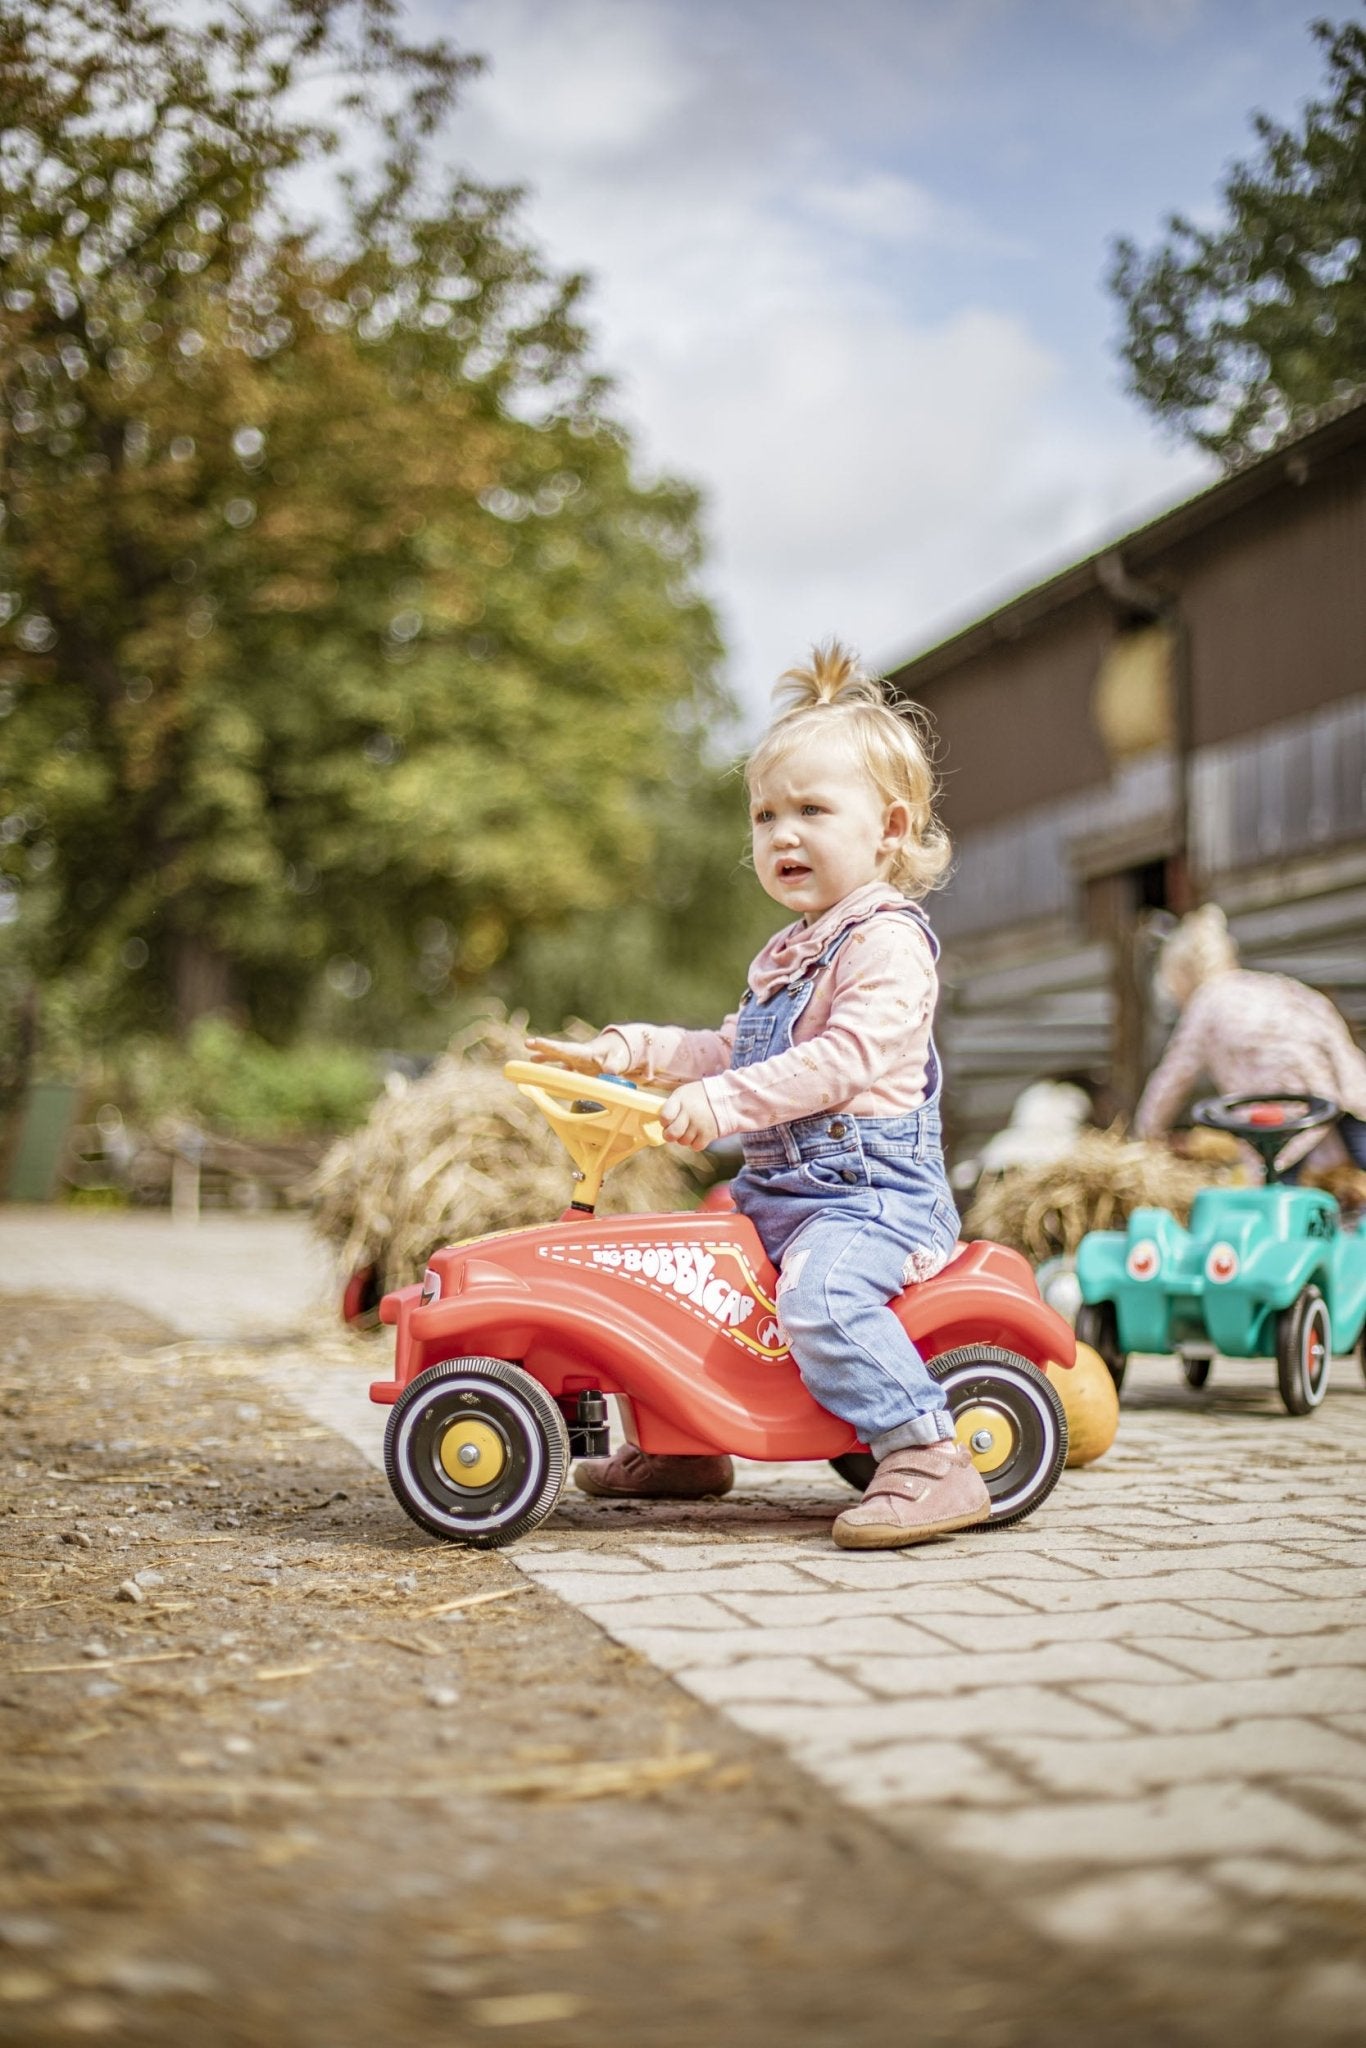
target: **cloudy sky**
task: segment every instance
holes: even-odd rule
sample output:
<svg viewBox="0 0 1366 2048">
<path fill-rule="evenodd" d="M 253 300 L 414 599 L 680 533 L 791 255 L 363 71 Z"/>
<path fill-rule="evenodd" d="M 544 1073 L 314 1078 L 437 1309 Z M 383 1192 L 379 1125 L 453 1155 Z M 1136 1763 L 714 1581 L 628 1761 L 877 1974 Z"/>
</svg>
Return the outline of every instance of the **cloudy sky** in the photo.
<svg viewBox="0 0 1366 2048">
<path fill-rule="evenodd" d="M 1201 483 L 1204 463 L 1163 438 L 1122 391 L 1112 349 L 1115 315 L 1102 283 L 1109 236 L 1123 230 L 1148 244 L 1172 208 L 1212 219 L 1221 168 L 1249 148 L 1252 107 L 1288 118 L 1322 78 L 1305 7 L 1292 0 L 410 0 L 409 17 L 489 59 L 452 125 L 449 149 L 481 177 L 529 186 L 525 223 L 553 264 L 592 272 L 591 321 L 647 468 L 682 473 L 704 489 L 711 551 L 707 580 L 729 640 L 729 678 L 753 722 L 775 674 L 814 638 L 836 630 L 883 663 L 924 646 L 1012 589 Z"/>
</svg>

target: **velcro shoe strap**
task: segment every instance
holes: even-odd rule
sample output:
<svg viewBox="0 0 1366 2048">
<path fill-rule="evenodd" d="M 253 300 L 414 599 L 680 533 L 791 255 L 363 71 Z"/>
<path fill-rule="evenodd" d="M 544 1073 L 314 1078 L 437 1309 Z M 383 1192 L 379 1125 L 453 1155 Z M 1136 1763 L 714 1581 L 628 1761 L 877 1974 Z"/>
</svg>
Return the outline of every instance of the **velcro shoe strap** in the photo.
<svg viewBox="0 0 1366 2048">
<path fill-rule="evenodd" d="M 914 1501 L 922 1499 L 930 1490 L 935 1481 L 933 1477 L 914 1470 L 888 1471 L 883 1464 L 866 1489 L 863 1497 L 865 1501 L 884 1496 L 902 1497 Z"/>
</svg>

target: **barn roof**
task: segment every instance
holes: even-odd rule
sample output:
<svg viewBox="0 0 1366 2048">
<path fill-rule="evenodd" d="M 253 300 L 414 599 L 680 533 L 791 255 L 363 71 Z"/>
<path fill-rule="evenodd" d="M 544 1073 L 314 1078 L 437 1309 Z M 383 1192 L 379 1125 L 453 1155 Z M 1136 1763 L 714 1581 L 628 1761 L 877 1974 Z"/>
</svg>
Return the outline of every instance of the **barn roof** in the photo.
<svg viewBox="0 0 1366 2048">
<path fill-rule="evenodd" d="M 1366 389 L 1360 389 L 1320 410 L 1309 425 L 1133 530 L 1108 540 L 1089 555 L 1023 590 L 925 650 L 887 668 L 888 680 L 904 691 L 916 690 L 1001 641 L 1016 640 L 1047 616 L 1099 588 L 1113 588 L 1116 567 L 1135 580 L 1153 571 L 1167 551 L 1278 491 L 1300 488 L 1343 452 L 1366 440 Z"/>
</svg>

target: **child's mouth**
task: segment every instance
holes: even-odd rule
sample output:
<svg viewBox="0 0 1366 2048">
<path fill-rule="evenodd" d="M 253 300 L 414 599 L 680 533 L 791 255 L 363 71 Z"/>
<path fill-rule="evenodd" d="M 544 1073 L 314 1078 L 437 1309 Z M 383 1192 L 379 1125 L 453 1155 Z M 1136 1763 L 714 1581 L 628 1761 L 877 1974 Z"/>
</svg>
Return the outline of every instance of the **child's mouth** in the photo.
<svg viewBox="0 0 1366 2048">
<path fill-rule="evenodd" d="M 779 879 L 785 882 L 792 882 L 799 881 L 810 875 L 810 868 L 800 863 L 788 862 L 781 862 L 778 869 Z"/>
</svg>

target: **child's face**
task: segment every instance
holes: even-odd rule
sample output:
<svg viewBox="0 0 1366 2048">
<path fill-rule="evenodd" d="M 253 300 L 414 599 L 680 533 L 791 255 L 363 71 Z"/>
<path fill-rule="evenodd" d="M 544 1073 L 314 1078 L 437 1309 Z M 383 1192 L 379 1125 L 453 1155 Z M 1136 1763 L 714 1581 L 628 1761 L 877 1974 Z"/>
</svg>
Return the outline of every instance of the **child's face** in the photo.
<svg viewBox="0 0 1366 2048">
<path fill-rule="evenodd" d="M 841 744 L 827 749 L 810 743 L 778 759 L 751 788 L 752 850 L 756 872 L 767 893 L 789 910 L 812 921 L 855 890 L 884 877 L 910 826 L 905 804 L 886 802 L 852 753 Z"/>
</svg>

